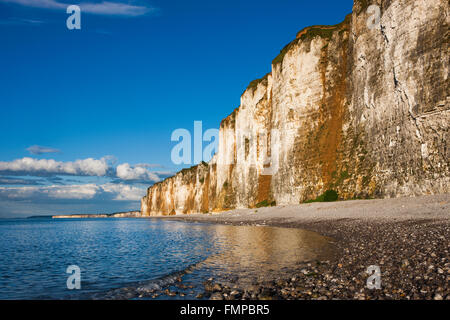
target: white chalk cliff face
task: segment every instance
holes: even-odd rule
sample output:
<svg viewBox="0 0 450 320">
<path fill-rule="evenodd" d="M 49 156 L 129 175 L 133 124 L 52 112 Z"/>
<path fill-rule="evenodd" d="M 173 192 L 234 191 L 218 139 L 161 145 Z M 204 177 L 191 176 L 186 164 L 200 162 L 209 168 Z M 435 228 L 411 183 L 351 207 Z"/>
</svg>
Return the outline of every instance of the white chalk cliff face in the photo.
<svg viewBox="0 0 450 320">
<path fill-rule="evenodd" d="M 295 40 L 285 47 L 272 64 L 272 72 L 261 79 L 253 81 L 241 97 L 241 106 L 221 122 L 218 152 L 211 161 L 185 170 L 149 188 L 147 196 L 143 198 L 141 212 L 143 216 L 200 213 L 255 206 L 260 203 L 296 204 L 315 198 L 328 189 L 336 190 L 342 199 L 375 197 L 379 198 L 444 193 L 450 192 L 450 165 L 449 132 L 450 112 L 448 92 L 448 0 L 355 0 L 353 11 L 340 25 L 309 27 L 299 32 Z M 366 9 L 374 3 L 382 9 L 380 23 L 373 28 L 369 28 L 367 22 L 371 18 Z"/>
</svg>

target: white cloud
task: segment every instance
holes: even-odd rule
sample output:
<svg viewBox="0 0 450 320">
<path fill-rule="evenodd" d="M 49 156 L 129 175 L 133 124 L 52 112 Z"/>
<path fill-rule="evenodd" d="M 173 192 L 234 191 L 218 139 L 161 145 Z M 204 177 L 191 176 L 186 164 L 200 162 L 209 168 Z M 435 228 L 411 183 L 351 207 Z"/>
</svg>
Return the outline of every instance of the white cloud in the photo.
<svg viewBox="0 0 450 320">
<path fill-rule="evenodd" d="M 43 196 L 53 199 L 76 199 L 81 200 L 92 199 L 97 193 L 99 189 L 98 185 L 92 184 L 87 184 L 85 185 L 76 185 L 62 186 L 58 185 L 39 187 L 16 187 L 12 188 L 4 187 L 0 187 L 0 195 L 6 198 L 11 199 L 22 199 L 39 198 Z"/>
<path fill-rule="evenodd" d="M 81 11 L 94 14 L 107 15 L 113 15 L 136 16 L 145 15 L 145 14 L 155 10 L 155 9 L 142 6 L 138 6 L 120 3 L 116 2 L 111 2 L 105 1 L 101 3 L 81 3 L 80 5 Z"/>
<path fill-rule="evenodd" d="M 34 7 L 51 9 L 66 8 L 67 6 L 64 7 L 64 5 L 54 0 L 1 0 L 2 2 L 6 2 L 20 4 L 20 5 Z"/>
<path fill-rule="evenodd" d="M 106 184 L 101 186 L 102 190 L 107 193 L 114 194 L 115 196 L 112 200 L 123 201 L 139 201 L 146 193 L 146 189 L 122 184 Z"/>
<path fill-rule="evenodd" d="M 116 169 L 116 173 L 117 177 L 123 180 L 140 180 L 158 182 L 160 179 L 155 173 L 151 172 L 146 169 L 146 166 L 142 165 L 142 164 L 138 166 L 132 167 L 127 163 L 123 163 L 125 164 L 118 165 Z"/>
<path fill-rule="evenodd" d="M 38 155 L 46 153 L 58 153 L 61 151 L 58 149 L 48 147 L 38 146 L 37 144 L 26 149 L 28 151 L 32 154 L 34 155 Z"/>
<path fill-rule="evenodd" d="M 97 194 L 99 187 L 94 184 L 89 184 L 85 185 L 80 185 L 58 186 L 52 186 L 46 190 L 45 190 L 50 198 L 59 199 L 92 199 Z"/>
<path fill-rule="evenodd" d="M 32 25 L 37 26 L 41 25 L 45 22 L 44 21 L 31 19 L 26 19 L 13 17 L 9 17 L 11 18 L 8 18 L 0 20 L 0 25 L 12 25 L 23 26 L 28 25 L 28 26 Z"/>
<path fill-rule="evenodd" d="M 123 184 L 109 184 L 97 185 L 93 184 L 75 185 L 67 185 L 63 186 L 59 185 L 45 186 L 19 187 L 0 187 L 0 198 L 5 198 L 11 200 L 28 200 L 48 198 L 48 199 L 71 200 L 90 200 L 95 198 L 104 197 L 117 201 L 138 201 L 145 195 L 146 189 Z"/>
<path fill-rule="evenodd" d="M 0 161 L 0 172 L 12 172 L 30 174 L 49 174 L 47 175 L 56 174 L 77 175 L 96 176 L 105 176 L 109 168 L 106 157 L 99 160 L 90 158 L 82 160 L 77 160 L 73 162 L 59 162 L 52 159 L 35 159 L 26 157 L 24 158 L 15 160 L 10 162 L 4 162 Z"/>
<path fill-rule="evenodd" d="M 155 164 L 139 163 L 141 164 L 137 164 L 133 166 L 135 167 L 152 168 L 160 168 L 164 167 L 160 164 Z"/>
<path fill-rule="evenodd" d="M 83 176 L 98 177 L 119 178 L 114 182 L 126 181 L 129 183 L 148 183 L 161 181 L 161 177 L 170 176 L 173 173 L 166 171 L 150 171 L 149 168 L 161 167 L 161 165 L 151 164 L 140 164 L 132 166 L 127 163 L 120 164 L 116 166 L 115 164 L 117 160 L 111 156 L 106 156 L 99 159 L 90 158 L 79 160 L 66 162 L 58 161 L 51 159 L 38 159 L 26 157 L 7 162 L 0 160 L 0 177 L 15 176 L 38 176 L 42 177 L 65 176 Z"/>
<path fill-rule="evenodd" d="M 83 12 L 101 15 L 135 16 L 144 15 L 148 13 L 156 10 L 150 7 L 145 6 L 131 5 L 126 3 L 116 2 L 104 1 L 102 2 L 83 2 L 78 4 Z M 69 5 L 75 3 L 63 3 L 56 0 L 0 0 L 2 2 L 14 3 L 24 6 L 47 9 L 66 9 Z"/>
<path fill-rule="evenodd" d="M 45 181 L 46 180 L 41 179 L 37 179 L 33 178 L 33 179 L 26 178 L 6 177 L 0 176 L 0 185 L 43 185 Z"/>
</svg>

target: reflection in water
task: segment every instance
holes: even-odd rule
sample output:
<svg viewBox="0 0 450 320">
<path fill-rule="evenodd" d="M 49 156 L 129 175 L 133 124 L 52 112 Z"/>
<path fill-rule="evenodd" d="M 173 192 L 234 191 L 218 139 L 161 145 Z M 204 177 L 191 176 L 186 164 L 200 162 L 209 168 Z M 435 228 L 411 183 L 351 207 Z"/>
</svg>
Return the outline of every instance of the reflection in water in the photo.
<svg viewBox="0 0 450 320">
<path fill-rule="evenodd" d="M 181 280 L 191 288 L 184 296 L 170 297 L 164 294 L 159 298 L 186 299 L 194 299 L 198 293 L 204 292 L 203 282 L 211 277 L 217 282 L 224 284 L 231 284 L 248 285 L 262 283 L 291 275 L 299 266 L 310 261 L 330 259 L 333 253 L 333 248 L 329 239 L 316 233 L 298 229 L 246 226 L 232 226 L 208 224 L 199 224 L 181 223 L 174 221 L 167 221 L 163 225 L 159 224 L 157 228 L 163 228 L 164 232 L 172 234 L 169 241 L 175 244 L 180 241 L 185 242 L 183 235 L 187 232 L 201 233 L 205 234 L 204 242 L 198 241 L 190 243 L 190 255 L 197 255 L 206 257 L 199 262 L 192 264 L 187 268 L 179 272 L 171 273 L 164 277 L 113 290 L 96 297 L 102 299 L 120 299 L 147 298 L 153 296 L 155 292 L 161 293 L 169 287 L 176 291 L 180 288 L 176 284 Z M 172 249 L 166 255 L 166 259 L 184 259 L 186 253 L 185 249 L 181 251 Z"/>
<path fill-rule="evenodd" d="M 314 260 L 328 259 L 332 253 L 332 247 L 328 239 L 316 233 L 298 229 L 293 229 L 269 227 L 241 226 L 229 226 L 217 225 L 214 229 L 213 237 L 218 253 L 208 257 L 200 266 L 210 270 L 216 278 L 222 278 L 222 280 L 239 278 L 238 282 L 250 282 L 264 279 L 269 280 L 279 277 L 297 267 L 299 264 Z"/>
</svg>

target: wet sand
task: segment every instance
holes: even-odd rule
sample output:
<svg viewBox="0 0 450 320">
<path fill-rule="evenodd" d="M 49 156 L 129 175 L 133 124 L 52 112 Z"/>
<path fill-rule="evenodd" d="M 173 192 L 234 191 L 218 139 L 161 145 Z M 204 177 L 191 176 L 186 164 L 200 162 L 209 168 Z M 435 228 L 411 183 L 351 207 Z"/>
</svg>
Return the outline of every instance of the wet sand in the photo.
<svg viewBox="0 0 450 320">
<path fill-rule="evenodd" d="M 450 259 L 450 194 L 439 195 L 377 200 L 361 200 L 327 203 L 317 203 L 253 209 L 243 209 L 214 214 L 199 214 L 165 217 L 160 219 L 168 219 L 238 225 L 262 225 L 306 229 L 334 239 L 337 250 L 336 258 L 325 261 L 312 261 L 297 271 L 275 280 L 247 285 L 217 283 L 213 278 L 206 282 L 204 296 L 213 299 L 403 299 L 421 299 L 450 300 Z M 367 268 L 372 265 L 379 266 L 381 271 L 381 289 L 367 289 Z"/>
</svg>

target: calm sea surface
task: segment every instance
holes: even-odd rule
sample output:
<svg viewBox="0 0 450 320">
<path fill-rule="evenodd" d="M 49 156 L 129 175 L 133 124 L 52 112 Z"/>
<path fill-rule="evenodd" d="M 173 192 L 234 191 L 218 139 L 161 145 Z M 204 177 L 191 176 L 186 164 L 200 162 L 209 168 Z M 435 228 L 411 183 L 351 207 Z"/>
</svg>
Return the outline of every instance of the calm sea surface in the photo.
<svg viewBox="0 0 450 320">
<path fill-rule="evenodd" d="M 0 299 L 148 299 L 153 291 L 173 286 L 180 277 L 189 287 L 184 298 L 192 298 L 202 290 L 202 282 L 211 277 L 231 282 L 248 283 L 282 277 L 305 262 L 328 258 L 333 252 L 330 240 L 312 232 L 295 229 L 249 226 L 230 226 L 149 219 L 0 219 Z M 66 283 L 69 275 L 66 270 L 69 265 L 77 265 L 81 270 L 81 290 L 68 290 Z"/>
</svg>

